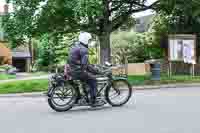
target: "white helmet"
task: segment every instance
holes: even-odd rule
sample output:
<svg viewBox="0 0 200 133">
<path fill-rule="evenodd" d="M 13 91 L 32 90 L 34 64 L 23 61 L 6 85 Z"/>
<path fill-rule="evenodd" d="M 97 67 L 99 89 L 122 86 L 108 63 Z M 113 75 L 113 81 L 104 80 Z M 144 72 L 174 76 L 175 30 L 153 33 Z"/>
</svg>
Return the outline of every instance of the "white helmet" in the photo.
<svg viewBox="0 0 200 133">
<path fill-rule="evenodd" d="M 84 44 L 87 45 L 88 45 L 90 39 L 92 39 L 92 37 L 90 33 L 86 32 L 81 32 L 79 36 L 79 41 Z"/>
</svg>

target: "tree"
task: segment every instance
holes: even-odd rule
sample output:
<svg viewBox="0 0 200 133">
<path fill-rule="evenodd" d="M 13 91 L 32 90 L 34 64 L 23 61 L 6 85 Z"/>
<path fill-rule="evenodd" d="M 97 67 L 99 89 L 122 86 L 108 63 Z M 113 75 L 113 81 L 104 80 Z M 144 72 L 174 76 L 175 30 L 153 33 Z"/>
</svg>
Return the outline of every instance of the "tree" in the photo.
<svg viewBox="0 0 200 133">
<path fill-rule="evenodd" d="M 195 35 L 200 36 L 200 26 L 199 28 L 200 22 L 200 8 L 199 10 L 200 2 L 197 0 L 168 0 L 166 1 L 161 1 L 158 8 L 157 12 L 157 16 L 155 17 L 154 22 L 152 26 L 152 29 L 156 36 L 157 40 L 157 42 L 161 42 L 162 44 L 167 44 L 167 35 L 170 34 L 197 34 Z M 200 43 L 200 39 L 198 36 L 197 46 L 197 51 L 199 51 L 200 50 L 200 46 L 199 41 Z M 197 52 L 198 55 L 196 56 L 199 56 L 199 52 Z M 166 49 L 166 45 L 164 46 Z M 167 50 L 166 53 L 167 55 Z"/>
<path fill-rule="evenodd" d="M 101 59 L 101 63 L 107 60 L 109 61 L 111 60 L 110 55 L 110 34 L 124 24 L 132 14 L 138 12 L 154 8 L 158 1 L 150 5 L 146 5 L 146 0 L 73 0 L 69 1 L 57 0 L 48 0 L 46 5 L 42 9 L 42 10 L 39 14 L 39 25 L 43 25 L 40 27 L 47 27 L 43 28 L 43 32 L 56 30 L 60 33 L 66 33 L 81 30 L 87 31 L 94 34 L 98 36 L 100 42 L 100 46 L 101 50 L 100 53 Z"/>
<path fill-rule="evenodd" d="M 37 65 L 42 66 L 49 66 L 51 62 L 49 62 L 53 59 L 49 59 L 53 57 L 52 50 L 50 44 L 51 43 L 49 39 L 49 35 L 48 34 L 44 34 L 39 40 L 38 46 L 38 50 L 37 52 L 38 54 Z"/>
<path fill-rule="evenodd" d="M 164 16 L 168 19 L 165 19 L 165 24 L 169 25 L 168 26 L 168 32 L 175 33 L 198 33 L 200 30 L 199 26 L 200 22 L 200 8 L 199 10 L 200 2 L 197 0 L 169 0 L 167 1 L 163 1 L 161 2 L 157 11 L 160 16 Z M 163 17 L 162 19 L 164 19 Z"/>
<path fill-rule="evenodd" d="M 146 2 L 149 0 L 70 0 L 51 0 L 45 1 L 43 6 L 40 4 L 45 0 L 10 0 L 13 4 L 15 8 L 15 12 L 9 15 L 5 22 L 5 28 L 8 35 L 9 39 L 16 43 L 23 42 L 26 38 L 30 39 L 35 36 L 40 36 L 45 33 L 52 33 L 61 36 L 67 33 L 77 32 L 81 30 L 87 31 L 98 36 L 100 44 L 101 52 L 100 51 L 101 59 L 101 64 L 106 60 L 110 61 L 110 34 L 126 23 L 132 14 L 138 12 L 143 11 L 149 9 L 154 9 L 160 1 L 157 1 L 148 6 Z"/>
<path fill-rule="evenodd" d="M 43 67 L 52 67 L 50 68 L 51 70 L 55 67 L 63 67 L 66 62 L 68 56 L 68 52 L 70 47 L 70 44 L 72 44 L 74 39 L 75 39 L 77 35 L 75 34 L 68 34 L 63 37 L 64 36 L 59 36 L 55 34 L 51 33 L 47 34 L 47 33 L 41 36 L 38 41 L 38 48 L 37 55 L 38 55 L 36 63 L 37 68 L 39 69 Z"/>
<path fill-rule="evenodd" d="M 7 39 L 11 42 L 11 46 L 14 48 L 20 45 L 24 45 L 27 43 L 28 43 L 29 51 L 31 55 L 31 57 L 33 57 L 32 46 L 32 38 L 35 36 L 36 30 L 35 22 L 36 18 L 35 14 L 38 9 L 38 7 L 39 3 L 43 0 L 10 0 L 6 2 L 10 2 L 13 4 L 14 8 L 14 12 L 7 14 L 4 18 L 3 26 L 7 36 Z M 31 59 L 31 63 L 33 63 L 32 61 Z"/>
</svg>

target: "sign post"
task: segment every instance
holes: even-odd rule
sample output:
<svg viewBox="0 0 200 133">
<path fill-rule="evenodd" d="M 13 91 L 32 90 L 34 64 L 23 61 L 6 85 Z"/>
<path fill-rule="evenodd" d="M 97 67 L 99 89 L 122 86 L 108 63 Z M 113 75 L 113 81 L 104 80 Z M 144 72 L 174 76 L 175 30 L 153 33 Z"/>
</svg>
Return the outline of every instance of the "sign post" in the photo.
<svg viewBox="0 0 200 133">
<path fill-rule="evenodd" d="M 170 77 L 172 74 L 172 62 L 183 62 L 187 64 L 190 64 L 190 73 L 193 77 L 195 74 L 195 70 L 194 72 L 195 67 L 194 66 L 196 63 L 196 35 L 182 34 L 179 34 L 175 35 L 169 35 L 168 40 L 168 56 L 169 66 L 168 73 Z"/>
</svg>

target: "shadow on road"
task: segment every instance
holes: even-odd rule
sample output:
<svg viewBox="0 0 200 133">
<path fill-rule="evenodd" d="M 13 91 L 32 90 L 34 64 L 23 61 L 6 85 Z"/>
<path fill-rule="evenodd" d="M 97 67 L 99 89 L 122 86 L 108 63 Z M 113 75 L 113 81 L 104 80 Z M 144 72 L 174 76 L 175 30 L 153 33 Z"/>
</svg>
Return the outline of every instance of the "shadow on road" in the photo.
<svg viewBox="0 0 200 133">
<path fill-rule="evenodd" d="M 103 110 L 103 112 L 107 111 L 105 112 L 116 111 L 123 111 L 132 109 L 132 110 L 136 109 L 136 106 L 134 105 L 132 105 L 128 104 L 130 105 L 125 105 L 121 107 L 119 107 L 105 106 L 96 108 L 84 107 L 75 107 L 72 109 L 68 111 L 64 112 L 54 112 L 56 111 L 50 112 L 56 115 L 63 114 L 72 114 L 79 113 L 77 114 L 83 113 L 98 112 L 102 112 Z"/>
</svg>

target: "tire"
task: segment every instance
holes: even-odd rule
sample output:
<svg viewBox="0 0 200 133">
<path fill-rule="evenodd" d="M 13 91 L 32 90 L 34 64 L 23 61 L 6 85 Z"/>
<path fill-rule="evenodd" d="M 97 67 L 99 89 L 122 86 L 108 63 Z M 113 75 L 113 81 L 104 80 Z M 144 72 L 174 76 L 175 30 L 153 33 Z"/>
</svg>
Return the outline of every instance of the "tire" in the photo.
<svg viewBox="0 0 200 133">
<path fill-rule="evenodd" d="M 75 103 L 77 99 L 77 92 L 72 85 L 68 83 L 69 84 L 64 85 L 64 84 L 60 86 L 58 86 L 52 90 L 51 96 L 48 99 L 48 103 L 50 107 L 54 110 L 58 112 L 62 112 L 67 111 L 71 109 Z M 55 99 L 60 99 L 62 101 L 66 99 L 64 98 L 68 98 L 69 97 L 69 101 L 63 105 L 59 105 L 59 104 L 55 102 Z M 59 94 L 58 95 L 57 91 L 60 91 L 60 93 L 62 88 L 63 90 L 63 92 L 61 93 L 66 93 L 62 95 L 64 96 L 57 96 L 62 94 Z M 70 93 L 68 92 L 71 91 L 72 95 L 71 93 L 71 97 L 69 96 L 66 95 Z M 54 96 L 56 95 L 57 97 Z"/>
<path fill-rule="evenodd" d="M 124 79 L 118 79 L 120 80 L 116 80 L 112 81 L 112 85 L 105 90 L 105 96 L 106 100 L 110 105 L 114 107 L 118 107 L 123 105 L 127 103 L 131 97 L 132 95 L 132 88 L 128 81 Z M 111 91 L 114 91 L 117 95 L 117 92 L 119 97 L 120 94 L 119 93 L 125 92 L 125 89 L 122 89 L 120 90 L 118 85 L 118 89 L 116 85 L 117 83 L 121 83 L 120 82 L 124 84 L 126 86 L 127 94 L 127 95 L 124 100 L 121 101 L 116 103 L 117 102 L 113 102 L 111 96 L 109 95 Z M 115 87 L 116 89 L 113 88 Z"/>
</svg>

